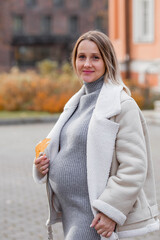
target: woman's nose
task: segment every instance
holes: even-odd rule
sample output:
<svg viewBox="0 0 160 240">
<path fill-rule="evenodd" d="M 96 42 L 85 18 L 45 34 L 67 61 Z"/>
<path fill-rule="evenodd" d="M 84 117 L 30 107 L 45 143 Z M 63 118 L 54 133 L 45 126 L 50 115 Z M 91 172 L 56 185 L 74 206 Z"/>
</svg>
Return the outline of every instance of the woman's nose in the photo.
<svg viewBox="0 0 160 240">
<path fill-rule="evenodd" d="M 85 63 L 84 64 L 85 67 L 90 67 L 91 66 L 91 62 L 90 59 L 86 59 Z"/>
</svg>

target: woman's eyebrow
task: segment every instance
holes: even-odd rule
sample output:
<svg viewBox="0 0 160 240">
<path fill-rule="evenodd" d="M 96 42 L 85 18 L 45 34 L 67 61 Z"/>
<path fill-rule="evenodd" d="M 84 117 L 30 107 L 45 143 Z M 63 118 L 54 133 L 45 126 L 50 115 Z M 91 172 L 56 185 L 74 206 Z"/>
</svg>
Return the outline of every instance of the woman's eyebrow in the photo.
<svg viewBox="0 0 160 240">
<path fill-rule="evenodd" d="M 95 52 L 91 53 L 91 55 L 97 54 L 95 55 L 101 55 L 101 54 L 97 52 L 93 53 Z M 79 52 L 78 55 L 81 54 L 87 54 L 84 52 Z"/>
</svg>

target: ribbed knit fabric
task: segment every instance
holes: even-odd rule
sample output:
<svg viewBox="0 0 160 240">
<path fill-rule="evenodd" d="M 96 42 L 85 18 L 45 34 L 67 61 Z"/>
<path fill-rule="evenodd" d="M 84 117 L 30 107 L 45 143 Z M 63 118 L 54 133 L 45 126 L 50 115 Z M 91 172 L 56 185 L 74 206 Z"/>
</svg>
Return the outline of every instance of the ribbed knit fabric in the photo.
<svg viewBox="0 0 160 240">
<path fill-rule="evenodd" d="M 79 104 L 77 108 L 73 114 L 63 127 L 61 131 L 60 138 L 60 150 L 56 158 L 52 164 L 50 168 L 49 179 L 51 186 L 59 201 L 62 212 L 62 220 L 65 240 L 100 240 L 100 236 L 94 228 L 90 228 L 90 225 L 94 217 L 90 205 L 88 192 L 87 179 L 86 156 L 86 146 L 88 127 L 96 102 L 98 96 L 101 88 L 103 84 L 103 76 L 101 78 L 91 83 L 84 83 L 85 87 L 86 94 L 81 97 Z"/>
</svg>

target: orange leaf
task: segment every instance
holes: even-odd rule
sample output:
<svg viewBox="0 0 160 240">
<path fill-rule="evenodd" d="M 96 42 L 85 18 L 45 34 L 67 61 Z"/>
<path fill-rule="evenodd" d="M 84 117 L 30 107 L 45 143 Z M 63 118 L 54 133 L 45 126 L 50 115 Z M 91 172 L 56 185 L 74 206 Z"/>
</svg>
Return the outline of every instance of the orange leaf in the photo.
<svg viewBox="0 0 160 240">
<path fill-rule="evenodd" d="M 43 152 L 44 152 L 44 151 L 49 144 L 49 143 L 51 139 L 49 138 L 45 138 L 45 139 L 41 141 L 41 142 L 36 145 L 35 149 L 36 155 L 36 160 L 38 158 L 40 153 Z"/>
</svg>

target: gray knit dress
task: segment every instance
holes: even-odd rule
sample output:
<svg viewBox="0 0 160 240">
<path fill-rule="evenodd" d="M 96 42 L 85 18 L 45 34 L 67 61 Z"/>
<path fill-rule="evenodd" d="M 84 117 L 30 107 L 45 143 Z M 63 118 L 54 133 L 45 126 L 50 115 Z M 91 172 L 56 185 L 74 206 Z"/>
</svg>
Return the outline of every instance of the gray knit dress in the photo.
<svg viewBox="0 0 160 240">
<path fill-rule="evenodd" d="M 51 186 L 59 201 L 62 214 L 62 221 L 65 239 L 66 240 L 100 240 L 100 236 L 95 229 L 90 227 L 90 225 L 94 217 L 91 208 L 89 200 L 87 181 L 86 154 L 86 147 L 88 127 L 99 93 L 104 81 L 103 76 L 94 82 L 88 83 L 84 83 L 85 89 L 86 94 L 81 97 L 79 104 L 75 111 L 63 127 L 61 131 L 60 138 L 60 149 L 58 154 L 56 158 L 52 164 L 50 170 L 49 179 Z"/>
</svg>

